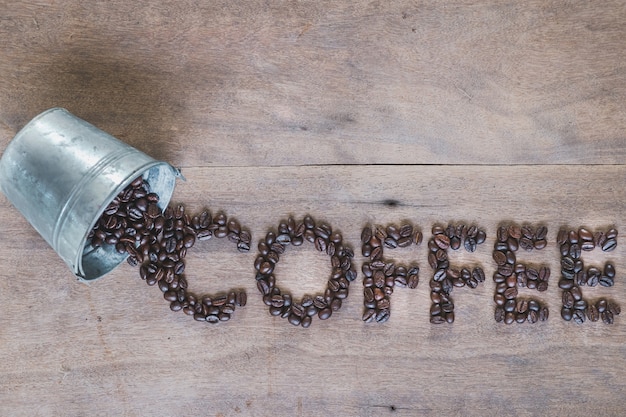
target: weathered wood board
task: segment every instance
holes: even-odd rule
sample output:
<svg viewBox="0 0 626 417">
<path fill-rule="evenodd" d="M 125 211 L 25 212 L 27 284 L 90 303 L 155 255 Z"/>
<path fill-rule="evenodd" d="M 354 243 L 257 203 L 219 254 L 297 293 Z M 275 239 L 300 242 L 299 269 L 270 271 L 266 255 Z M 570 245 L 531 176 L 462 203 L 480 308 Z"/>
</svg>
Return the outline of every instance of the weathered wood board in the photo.
<svg viewBox="0 0 626 417">
<path fill-rule="evenodd" d="M 616 251 L 584 253 L 585 263 L 601 266 L 610 260 L 618 271 L 614 288 L 583 288 L 585 298 L 608 297 L 625 307 L 626 159 L 626 2 L 538 2 L 286 2 L 85 2 L 63 1 L 0 3 L 0 145 L 2 149 L 28 120 L 48 107 L 61 106 L 149 154 L 181 167 L 187 181 L 178 183 L 172 202 L 184 202 L 189 210 L 225 211 L 251 230 L 255 244 L 248 254 L 237 253 L 233 244 L 215 239 L 197 244 L 188 255 L 186 272 L 191 288 L 199 293 L 245 288 L 249 301 L 229 322 L 211 326 L 170 311 L 158 288 L 147 286 L 127 263 L 91 284 L 81 284 L 4 196 L 0 197 L 0 355 L 0 415 L 246 416 L 291 415 L 381 416 L 448 415 L 504 416 L 623 415 L 626 392 L 626 316 L 617 316 L 614 324 L 566 322 L 560 318 L 559 255 L 555 239 L 560 226 L 620 230 Z M 487 229 L 487 241 L 474 253 L 452 253 L 452 263 L 482 265 L 488 279 L 476 289 L 455 289 L 456 321 L 451 325 L 430 325 L 427 245 L 386 252 L 386 257 L 421 265 L 419 287 L 394 291 L 390 320 L 383 324 L 363 323 L 362 274 L 351 286 L 345 305 L 327 321 L 315 320 L 310 329 L 297 328 L 269 314 L 256 288 L 253 264 L 258 240 L 283 218 L 308 214 L 332 224 L 355 250 L 358 270 L 363 262 L 359 239 L 363 226 L 411 221 L 429 238 L 433 223 L 471 222 Z M 494 321 L 493 247 L 498 225 L 510 221 L 548 226 L 548 247 L 522 256 L 527 262 L 548 264 L 553 273 L 546 293 L 524 292 L 547 303 L 551 316 L 545 323 L 505 325 Z M 330 270 L 328 259 L 307 245 L 287 250 L 275 272 L 281 287 L 298 296 L 322 291 Z"/>
</svg>

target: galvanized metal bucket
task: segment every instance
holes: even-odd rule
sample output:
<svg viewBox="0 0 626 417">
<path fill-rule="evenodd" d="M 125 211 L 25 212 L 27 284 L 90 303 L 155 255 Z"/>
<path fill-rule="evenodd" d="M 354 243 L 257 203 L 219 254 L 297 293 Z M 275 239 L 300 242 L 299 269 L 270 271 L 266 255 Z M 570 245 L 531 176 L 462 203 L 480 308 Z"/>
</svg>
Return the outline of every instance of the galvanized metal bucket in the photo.
<svg viewBox="0 0 626 417">
<path fill-rule="evenodd" d="M 80 279 L 93 280 L 108 273 L 126 259 L 127 255 L 119 254 L 113 246 L 107 245 L 94 249 L 87 240 L 88 234 L 113 198 L 141 174 L 149 184 L 152 191 L 160 196 L 159 206 L 163 209 L 167 206 L 174 190 L 176 178 L 180 176 L 180 171 L 165 162 L 158 161 L 101 130 L 61 108 L 53 108 L 37 116 L 20 131 L 8 145 L 0 160 L 0 189 Z"/>
</svg>

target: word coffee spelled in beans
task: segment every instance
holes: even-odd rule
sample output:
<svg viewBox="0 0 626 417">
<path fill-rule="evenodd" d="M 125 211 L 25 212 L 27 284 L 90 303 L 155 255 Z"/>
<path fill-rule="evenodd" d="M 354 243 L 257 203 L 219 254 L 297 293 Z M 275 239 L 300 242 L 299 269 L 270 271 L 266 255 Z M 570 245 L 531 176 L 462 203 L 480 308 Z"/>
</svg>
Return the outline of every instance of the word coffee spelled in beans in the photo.
<svg viewBox="0 0 626 417">
<path fill-rule="evenodd" d="M 237 308 L 247 304 L 247 293 L 240 289 L 231 289 L 218 294 L 198 296 L 189 291 L 185 263 L 186 254 L 197 242 L 215 237 L 230 242 L 239 252 L 249 252 L 251 233 L 237 221 L 220 212 L 213 215 L 206 210 L 196 215 L 189 215 L 182 204 L 160 209 L 158 195 L 151 192 L 149 184 L 140 176 L 113 199 L 88 235 L 88 242 L 94 247 L 112 244 L 119 253 L 128 253 L 128 264 L 139 268 L 139 276 L 150 286 L 158 286 L 172 311 L 181 311 L 198 321 L 212 323 L 228 321 Z M 254 262 L 257 287 L 272 316 L 285 318 L 291 325 L 308 328 L 316 315 L 321 320 L 328 319 L 341 308 L 349 294 L 349 284 L 358 277 L 353 261 L 354 253 L 343 241 L 342 235 L 326 224 L 306 215 L 300 220 L 291 217 L 280 222 L 277 229 L 269 231 L 258 244 L 258 254 Z M 548 247 L 547 226 L 507 223 L 498 227 L 493 250 L 495 321 L 507 324 L 540 322 L 548 320 L 549 311 L 545 302 L 520 294 L 526 289 L 546 292 L 551 274 L 548 266 L 527 264 L 521 258 Z M 609 261 L 601 267 L 584 265 L 583 254 L 598 249 L 607 254 L 616 249 L 618 231 L 614 228 L 593 232 L 581 226 L 578 230 L 562 228 L 555 239 L 560 255 L 561 318 L 581 324 L 586 321 L 612 324 L 621 311 L 620 305 L 604 296 L 593 301 L 583 297 L 582 287 L 613 287 L 616 276 L 615 265 Z M 365 260 L 361 269 L 363 273 L 363 321 L 381 323 L 388 321 L 391 315 L 391 296 L 396 288 L 418 288 L 420 267 L 416 263 L 401 265 L 384 256 L 384 251 L 421 245 L 423 238 L 421 230 L 409 222 L 398 224 L 366 226 L 361 231 L 361 250 Z M 486 279 L 481 266 L 452 266 L 449 257 L 450 250 L 472 253 L 487 239 L 485 230 L 473 225 L 451 223 L 446 226 L 434 224 L 427 246 L 427 261 L 433 272 L 429 284 L 431 302 L 429 319 L 432 324 L 453 323 L 455 319 L 454 304 L 451 294 L 454 288 L 475 288 Z M 325 291 L 296 300 L 277 285 L 273 270 L 290 245 L 299 246 L 307 242 L 330 258 L 330 272 Z"/>
</svg>

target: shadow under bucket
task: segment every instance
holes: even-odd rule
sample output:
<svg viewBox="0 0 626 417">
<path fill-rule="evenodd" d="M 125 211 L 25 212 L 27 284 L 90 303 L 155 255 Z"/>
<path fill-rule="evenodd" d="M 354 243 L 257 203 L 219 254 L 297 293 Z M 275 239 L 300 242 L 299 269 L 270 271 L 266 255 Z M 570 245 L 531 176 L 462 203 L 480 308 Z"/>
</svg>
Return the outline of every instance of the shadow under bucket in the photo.
<svg viewBox="0 0 626 417">
<path fill-rule="evenodd" d="M 128 254 L 119 254 L 112 245 L 104 245 L 94 249 L 87 240 L 87 236 L 111 201 L 137 177 L 142 176 L 149 183 L 151 191 L 159 195 L 159 208 L 164 209 L 170 201 L 180 171 L 165 162 L 158 161 L 101 130 L 61 108 L 53 108 L 38 115 L 19 131 L 7 147 L 0 161 L 0 189 L 80 279 L 93 280 L 108 273 L 126 259 Z"/>
</svg>

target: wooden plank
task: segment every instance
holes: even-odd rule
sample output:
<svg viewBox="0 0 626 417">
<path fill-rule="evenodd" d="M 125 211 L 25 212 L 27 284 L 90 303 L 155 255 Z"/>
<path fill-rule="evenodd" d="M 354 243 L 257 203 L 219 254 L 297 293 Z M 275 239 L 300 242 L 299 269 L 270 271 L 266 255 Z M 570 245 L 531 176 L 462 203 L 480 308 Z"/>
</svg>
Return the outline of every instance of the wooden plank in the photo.
<svg viewBox="0 0 626 417">
<path fill-rule="evenodd" d="M 434 222 L 474 222 L 487 230 L 487 242 L 474 254 L 453 254 L 453 263 L 480 263 L 490 278 L 495 266 L 491 256 L 497 225 L 508 221 L 540 223 L 549 226 L 548 247 L 537 254 L 524 255 L 529 262 L 546 262 L 554 272 L 547 292 L 534 294 L 549 306 L 551 315 L 546 323 L 504 326 L 493 321 L 493 283 L 490 279 L 474 290 L 454 290 L 457 318 L 453 325 L 435 326 L 428 322 L 430 272 L 425 246 L 388 253 L 391 258 L 404 262 L 417 259 L 421 266 L 421 282 L 416 290 L 400 289 L 392 295 L 392 318 L 383 325 L 362 323 L 362 288 L 359 275 L 343 308 L 326 322 L 316 320 L 307 331 L 270 316 L 255 287 L 253 264 L 256 253 L 238 254 L 230 244 L 212 240 L 198 245 L 188 254 L 187 275 L 192 289 L 214 292 L 234 287 L 245 288 L 250 298 L 247 306 L 237 311 L 232 321 L 215 326 L 203 325 L 169 310 L 158 289 L 146 287 L 127 264 L 88 286 L 75 281 L 62 263 L 3 196 L 0 200 L 0 257 L 5 268 L 0 269 L 0 353 L 0 415 L 336 415 L 475 415 L 488 416 L 622 414 L 626 385 L 625 324 L 621 315 L 613 325 L 568 323 L 559 318 L 560 292 L 555 284 L 560 265 L 554 237 L 561 226 L 626 229 L 624 214 L 626 166 L 353 166 L 185 168 L 187 182 L 178 184 L 173 198 L 194 211 L 206 206 L 214 212 L 224 210 L 250 228 L 255 242 L 283 217 L 308 213 L 342 231 L 348 243 L 357 249 L 356 265 L 364 261 L 358 250 L 360 230 L 364 225 L 409 220 L 424 229 L 426 239 Z M 320 291 L 329 272 L 328 260 L 308 246 L 288 249 L 277 268 L 277 281 L 296 295 Z M 615 252 L 585 254 L 585 260 L 598 265 L 611 260 L 619 275 L 613 288 L 583 289 L 587 297 L 608 296 L 622 304 L 626 294 L 623 278 L 626 246 L 620 234 Z"/>
<path fill-rule="evenodd" d="M 182 166 L 270 166 L 312 164 L 435 164 L 626 163 L 626 101 L 625 42 L 626 3 L 620 0 L 605 1 L 601 6 L 589 2 L 529 1 L 520 4 L 496 1 L 415 2 L 407 0 L 392 2 L 249 2 L 235 6 L 226 1 L 203 3 L 184 1 L 151 4 L 118 0 L 102 3 L 71 0 L 62 2 L 1 2 L 0 35 L 4 41 L 0 54 L 0 122 L 15 132 L 42 109 L 61 105 L 114 135 L 158 157 Z M 0 145 L 4 147 L 12 135 L 2 135 Z"/>
</svg>

